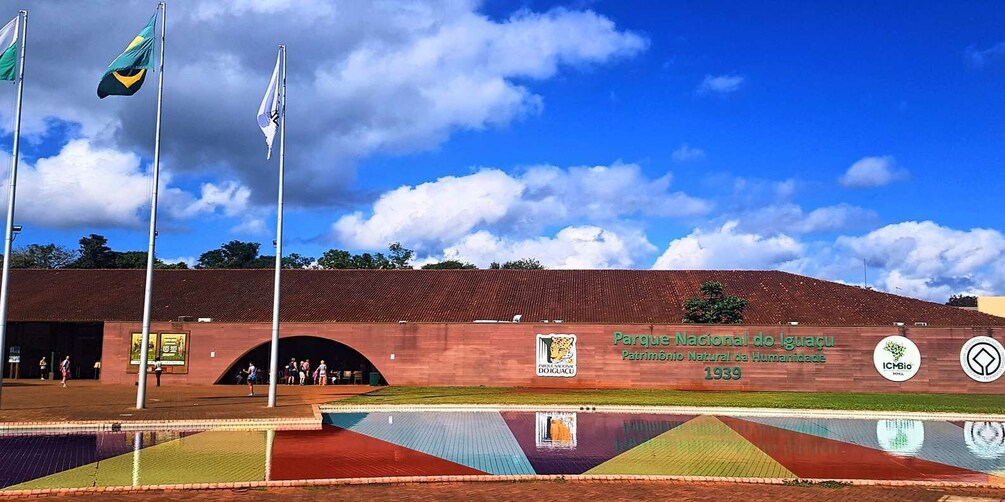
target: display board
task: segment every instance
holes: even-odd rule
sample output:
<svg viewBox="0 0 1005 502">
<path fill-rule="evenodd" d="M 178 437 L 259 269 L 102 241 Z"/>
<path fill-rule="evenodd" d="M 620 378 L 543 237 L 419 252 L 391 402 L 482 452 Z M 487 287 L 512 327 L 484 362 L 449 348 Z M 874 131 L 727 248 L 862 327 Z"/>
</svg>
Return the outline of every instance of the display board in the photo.
<svg viewBox="0 0 1005 502">
<path fill-rule="evenodd" d="M 189 333 L 183 332 L 167 332 L 155 333 L 151 332 L 149 336 L 149 342 L 147 347 L 148 371 L 152 371 L 155 361 L 159 356 L 164 373 L 188 373 Z M 142 333 L 133 332 L 131 336 L 129 363 L 127 371 L 131 373 L 137 373 L 140 362 L 140 352 L 142 344 Z"/>
</svg>

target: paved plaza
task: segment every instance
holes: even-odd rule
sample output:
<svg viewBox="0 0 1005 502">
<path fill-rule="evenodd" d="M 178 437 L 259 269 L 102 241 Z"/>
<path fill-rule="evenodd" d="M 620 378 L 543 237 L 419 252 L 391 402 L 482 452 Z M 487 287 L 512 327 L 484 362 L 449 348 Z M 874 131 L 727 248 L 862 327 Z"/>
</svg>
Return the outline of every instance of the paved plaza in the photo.
<svg viewBox="0 0 1005 502">
<path fill-rule="evenodd" d="M 94 380 L 70 380 L 68 388 L 62 388 L 59 381 L 39 380 L 4 380 L 0 405 L 0 422 L 128 421 L 132 420 L 155 421 L 182 420 L 227 420 L 289 418 L 310 418 L 314 416 L 312 405 L 335 401 L 375 389 L 368 386 L 279 386 L 276 408 L 267 408 L 268 386 L 256 386 L 256 397 L 247 397 L 247 385 L 195 385 L 154 387 L 152 379 L 148 386 L 147 409 L 135 410 L 136 385 L 103 385 Z"/>
<path fill-rule="evenodd" d="M 149 500 L 174 500 L 223 502 L 253 500 L 286 502 L 324 500 L 341 501 L 378 500 L 447 501 L 487 500 L 506 501 L 513 500 L 558 501 L 591 500 L 619 501 L 658 500 L 683 500 L 703 502 L 720 502 L 728 500 L 741 500 L 753 502 L 793 501 L 812 502 L 1005 502 L 1005 490 L 990 489 L 856 486 L 826 487 L 816 486 L 740 485 L 732 483 L 704 483 L 643 481 L 621 482 L 569 481 L 543 481 L 539 482 L 443 483 L 287 487 L 267 489 L 225 489 L 190 491 L 170 491 L 108 492 L 37 495 L 30 498 L 59 501 L 64 500 L 106 502 L 145 502 Z"/>
</svg>

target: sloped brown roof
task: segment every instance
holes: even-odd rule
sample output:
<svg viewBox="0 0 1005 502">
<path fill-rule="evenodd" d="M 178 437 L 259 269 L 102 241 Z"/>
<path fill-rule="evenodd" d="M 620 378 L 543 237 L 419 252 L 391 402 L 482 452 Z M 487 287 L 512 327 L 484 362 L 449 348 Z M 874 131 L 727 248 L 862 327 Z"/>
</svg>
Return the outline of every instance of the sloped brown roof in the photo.
<svg viewBox="0 0 1005 502">
<path fill-rule="evenodd" d="M 682 320 L 682 304 L 687 298 L 699 296 L 698 286 L 705 280 L 722 281 L 727 293 L 749 299 L 745 324 L 775 324 L 793 321 L 808 325 L 835 326 L 861 326 L 924 322 L 931 326 L 1005 326 L 1005 318 L 777 271 L 536 270 L 283 270 L 281 318 L 283 322 L 471 322 L 475 320 L 510 320 L 519 313 L 524 323 L 548 320 L 588 323 L 642 323 L 679 324 Z M 141 270 L 15 270 L 11 272 L 9 321 L 141 321 L 145 271 Z M 170 321 L 182 316 L 207 317 L 220 322 L 270 322 L 272 317 L 274 270 L 156 270 L 152 314 L 154 321 Z"/>
</svg>

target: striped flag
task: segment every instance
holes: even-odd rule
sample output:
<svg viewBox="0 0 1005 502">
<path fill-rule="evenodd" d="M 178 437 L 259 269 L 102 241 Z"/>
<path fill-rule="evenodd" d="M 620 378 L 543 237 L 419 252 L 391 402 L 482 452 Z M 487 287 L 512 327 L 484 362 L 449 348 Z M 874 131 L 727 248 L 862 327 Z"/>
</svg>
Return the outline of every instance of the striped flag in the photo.
<svg viewBox="0 0 1005 502">
<path fill-rule="evenodd" d="M 0 29 L 0 80 L 15 80 L 17 53 L 18 17 L 16 17 Z"/>
</svg>

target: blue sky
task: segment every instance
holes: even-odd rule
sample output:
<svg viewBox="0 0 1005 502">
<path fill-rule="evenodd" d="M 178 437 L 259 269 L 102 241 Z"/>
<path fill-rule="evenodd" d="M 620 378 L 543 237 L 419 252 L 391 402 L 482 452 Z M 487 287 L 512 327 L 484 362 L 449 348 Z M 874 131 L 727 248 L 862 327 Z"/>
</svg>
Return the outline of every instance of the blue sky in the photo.
<svg viewBox="0 0 1005 502">
<path fill-rule="evenodd" d="M 942 302 L 954 293 L 1005 294 L 1005 240 L 998 200 L 1005 181 L 1005 6 L 995 1 L 944 5 L 933 2 L 540 2 L 534 1 L 320 2 L 309 13 L 290 0 L 209 0 L 169 3 L 162 201 L 158 257 L 192 262 L 200 253 L 233 239 L 261 242 L 266 255 L 274 235 L 276 174 L 253 118 L 275 59 L 275 44 L 290 45 L 289 142 L 285 251 L 317 256 L 331 248 L 381 252 L 394 240 L 418 251 L 418 264 L 450 258 L 478 264 L 533 256 L 552 268 L 773 268 L 860 285 L 865 262 L 873 288 Z M 56 242 L 73 248 L 81 236 L 99 232 L 118 250 L 145 250 L 153 131 L 154 79 L 134 97 L 97 100 L 93 91 L 105 66 L 143 26 L 155 2 L 77 2 L 23 2 L 31 12 L 25 118 L 16 218 L 26 228 L 15 244 Z M 13 85 L 0 84 L 0 148 L 10 151 Z"/>
</svg>

